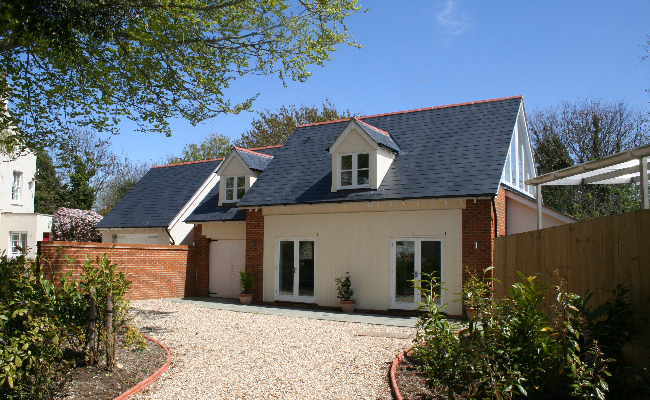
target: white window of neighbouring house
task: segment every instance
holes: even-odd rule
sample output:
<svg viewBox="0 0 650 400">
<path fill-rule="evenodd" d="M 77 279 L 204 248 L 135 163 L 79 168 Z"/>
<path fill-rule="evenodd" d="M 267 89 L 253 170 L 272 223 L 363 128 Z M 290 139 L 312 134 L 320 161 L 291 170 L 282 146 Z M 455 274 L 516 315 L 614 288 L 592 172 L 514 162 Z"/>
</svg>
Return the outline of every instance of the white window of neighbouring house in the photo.
<svg viewBox="0 0 650 400">
<path fill-rule="evenodd" d="M 19 203 L 21 199 L 21 192 L 22 176 L 22 172 L 16 171 L 13 172 L 12 194 L 12 203 Z"/>
<path fill-rule="evenodd" d="M 27 243 L 27 233 L 23 232 L 10 232 L 10 257 L 14 258 L 26 253 Z"/>
<path fill-rule="evenodd" d="M 391 308 L 400 309 L 416 309 L 422 298 L 421 292 L 413 284 L 413 280 L 429 280 L 434 276 L 438 282 L 444 282 L 444 277 L 442 265 L 442 240 L 433 238 L 396 238 L 391 241 Z M 439 287 L 436 291 L 439 295 L 445 296 Z M 439 303 L 444 299 L 438 298 L 436 302 Z M 423 287 L 427 287 L 423 281 Z"/>
<path fill-rule="evenodd" d="M 276 243 L 276 280 L 275 299 L 283 301 L 308 302 L 315 302 L 314 286 L 315 242 L 311 239 L 278 239 Z"/>
<path fill-rule="evenodd" d="M 245 176 L 237 176 L 235 177 L 229 177 L 225 178 L 226 182 L 225 197 L 225 201 L 232 202 L 237 201 L 243 197 L 245 193 L 245 187 L 246 183 Z"/>
<path fill-rule="evenodd" d="M 339 187 L 344 188 L 368 187 L 370 184 L 370 158 L 369 153 L 354 153 L 341 155 L 339 159 L 340 171 L 340 176 Z"/>
</svg>

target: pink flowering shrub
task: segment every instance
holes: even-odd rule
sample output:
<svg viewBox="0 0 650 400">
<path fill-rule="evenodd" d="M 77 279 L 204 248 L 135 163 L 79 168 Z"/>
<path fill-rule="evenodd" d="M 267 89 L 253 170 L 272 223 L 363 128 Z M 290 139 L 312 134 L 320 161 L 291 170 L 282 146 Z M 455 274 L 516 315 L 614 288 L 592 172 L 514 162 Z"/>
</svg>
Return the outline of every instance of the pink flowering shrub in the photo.
<svg viewBox="0 0 650 400">
<path fill-rule="evenodd" d="M 84 242 L 101 242 L 102 238 L 101 233 L 93 227 L 103 218 L 99 213 L 87 210 L 73 209 L 62 207 L 56 210 L 53 215 L 53 240 Z"/>
</svg>

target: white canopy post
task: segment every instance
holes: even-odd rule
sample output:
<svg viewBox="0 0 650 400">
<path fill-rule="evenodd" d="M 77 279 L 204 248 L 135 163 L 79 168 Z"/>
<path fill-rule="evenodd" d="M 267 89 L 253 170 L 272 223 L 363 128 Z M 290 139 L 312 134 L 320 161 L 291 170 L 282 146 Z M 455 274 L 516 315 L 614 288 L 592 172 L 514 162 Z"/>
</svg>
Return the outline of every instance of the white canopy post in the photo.
<svg viewBox="0 0 650 400">
<path fill-rule="evenodd" d="M 649 202 L 648 179 L 648 168 L 647 164 L 648 160 L 648 156 L 640 158 L 640 180 L 641 204 L 641 209 L 650 209 Z"/>
<path fill-rule="evenodd" d="M 537 214 L 538 230 L 542 229 L 543 226 L 542 221 L 542 186 L 541 184 L 537 186 L 536 196 L 537 194 Z"/>
</svg>

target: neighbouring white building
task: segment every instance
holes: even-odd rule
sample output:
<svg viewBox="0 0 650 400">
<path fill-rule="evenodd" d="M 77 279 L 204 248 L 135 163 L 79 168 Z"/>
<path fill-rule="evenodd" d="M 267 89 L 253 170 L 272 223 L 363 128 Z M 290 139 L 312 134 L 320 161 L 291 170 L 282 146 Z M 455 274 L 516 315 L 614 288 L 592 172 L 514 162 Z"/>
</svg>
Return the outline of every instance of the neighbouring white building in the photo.
<svg viewBox="0 0 650 400">
<path fill-rule="evenodd" d="M 36 166 L 36 155 L 30 153 L 16 157 L 0 154 L 0 252 L 10 257 L 17 257 L 23 250 L 27 250 L 26 256 L 33 259 L 36 253 L 37 242 L 43 240 L 51 240 L 52 216 L 44 214 L 35 213 L 34 203 Z"/>
</svg>

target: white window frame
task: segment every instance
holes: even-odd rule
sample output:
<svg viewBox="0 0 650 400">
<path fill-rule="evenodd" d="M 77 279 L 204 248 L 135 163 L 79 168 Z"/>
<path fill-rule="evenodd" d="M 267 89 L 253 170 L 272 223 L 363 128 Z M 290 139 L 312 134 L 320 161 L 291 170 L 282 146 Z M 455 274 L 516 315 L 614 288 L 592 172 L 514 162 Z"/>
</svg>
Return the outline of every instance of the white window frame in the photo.
<svg viewBox="0 0 650 400">
<path fill-rule="evenodd" d="M 20 204 L 22 187 L 23 173 L 19 171 L 13 171 L 12 192 L 11 190 L 12 198 L 12 204 Z"/>
<path fill-rule="evenodd" d="M 238 197 L 238 189 L 244 189 L 244 196 L 246 192 L 246 175 L 236 175 L 234 176 L 230 176 L 224 177 L 224 198 L 223 202 L 235 202 L 239 201 L 242 197 Z M 227 197 L 228 190 L 233 190 L 233 199 L 228 200 Z M 233 188 L 228 188 L 227 183 L 228 179 L 233 179 Z M 243 178 L 243 186 L 238 186 L 239 177 Z"/>
<path fill-rule="evenodd" d="M 318 253 L 318 248 L 316 238 L 301 237 L 303 238 L 289 237 L 280 237 L 276 238 L 275 249 L 275 275 L 274 296 L 274 300 L 281 301 L 299 302 L 308 303 L 315 303 L 316 281 L 316 273 Z M 314 296 L 300 296 L 298 288 L 299 280 L 295 278 L 299 277 L 299 242 L 306 242 L 308 241 L 313 242 L 314 250 Z M 280 273 L 279 269 L 280 259 L 280 243 L 284 241 L 290 241 L 294 242 L 294 267 L 295 269 L 293 295 L 281 295 L 279 292 Z"/>
<path fill-rule="evenodd" d="M 26 255 L 27 251 L 27 232 L 10 232 L 9 237 L 9 244 L 10 258 L 16 258 L 22 255 Z M 24 251 L 18 251 L 15 247 L 17 246 L 22 247 Z"/>
<path fill-rule="evenodd" d="M 362 152 L 343 153 L 338 155 L 338 189 L 344 189 L 369 188 L 371 187 L 371 153 L 366 151 Z M 368 184 L 362 185 L 356 184 L 358 176 L 358 156 L 362 154 L 368 154 L 368 168 L 363 170 L 368 170 L 369 179 L 368 180 Z M 344 186 L 342 184 L 342 158 L 345 156 L 352 156 L 352 185 Z"/>
<path fill-rule="evenodd" d="M 419 308 L 418 302 L 421 301 L 421 294 L 419 290 L 414 289 L 414 303 L 410 303 L 396 302 L 395 298 L 396 296 L 395 290 L 396 278 L 396 241 L 415 241 L 415 269 L 418 275 L 414 277 L 416 280 L 421 279 L 421 241 L 437 241 L 441 243 L 441 282 L 443 285 L 441 292 L 441 296 L 436 299 L 436 304 L 440 305 L 446 303 L 446 290 L 444 290 L 446 280 L 445 259 L 445 247 L 444 238 L 438 237 L 417 236 L 417 237 L 391 237 L 390 260 L 390 309 L 402 309 L 411 310 Z"/>
</svg>

